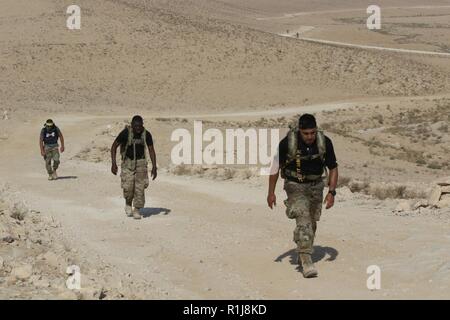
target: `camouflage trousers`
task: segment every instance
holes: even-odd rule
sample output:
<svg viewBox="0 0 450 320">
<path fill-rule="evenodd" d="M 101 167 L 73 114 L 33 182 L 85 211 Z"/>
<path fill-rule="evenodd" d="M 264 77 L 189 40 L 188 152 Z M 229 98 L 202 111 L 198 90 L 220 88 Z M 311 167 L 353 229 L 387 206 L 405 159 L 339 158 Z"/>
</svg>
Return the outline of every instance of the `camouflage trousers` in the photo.
<svg viewBox="0 0 450 320">
<path fill-rule="evenodd" d="M 285 180 L 284 189 L 286 191 L 288 199 L 284 201 L 287 208 L 286 211 L 288 218 L 296 220 L 296 227 L 294 231 L 294 241 L 297 245 L 297 249 L 299 253 L 312 254 L 315 235 L 317 227 L 317 223 L 320 219 L 322 207 L 323 198 L 324 182 L 321 180 L 317 182 L 309 183 L 299 183 L 287 180 Z"/>
<path fill-rule="evenodd" d="M 60 162 L 60 156 L 58 148 L 58 146 L 54 147 L 49 147 L 45 146 L 44 149 L 45 154 L 44 157 L 45 162 L 46 166 L 46 171 L 47 169 L 48 174 L 51 174 L 58 169 Z"/>
<path fill-rule="evenodd" d="M 143 208 L 145 204 L 145 190 L 148 186 L 149 182 L 147 164 L 147 159 L 140 159 L 135 161 L 127 158 L 122 161 L 121 170 L 121 186 L 123 190 L 124 197 L 127 203 L 133 203 L 134 207 L 139 208 Z"/>
</svg>

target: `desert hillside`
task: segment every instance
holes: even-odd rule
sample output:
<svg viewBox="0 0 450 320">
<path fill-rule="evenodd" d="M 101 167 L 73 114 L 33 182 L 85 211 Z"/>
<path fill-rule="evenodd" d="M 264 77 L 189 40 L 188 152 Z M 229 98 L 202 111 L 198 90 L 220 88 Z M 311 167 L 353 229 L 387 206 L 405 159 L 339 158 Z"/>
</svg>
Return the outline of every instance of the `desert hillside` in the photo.
<svg viewBox="0 0 450 320">
<path fill-rule="evenodd" d="M 449 136 L 450 110 L 450 1 L 381 0 L 383 29 L 370 32 L 364 25 L 368 0 L 327 1 L 287 0 L 78 0 L 82 11 L 81 30 L 70 31 L 66 27 L 66 2 L 57 0 L 4 0 L 0 1 L 0 279 L 0 299 L 448 299 L 450 283 L 449 238 L 450 217 Z M 312 258 L 319 271 L 319 278 L 304 279 L 296 262 L 297 255 L 292 238 L 295 223 L 285 217 L 283 182 L 279 181 L 276 191 L 278 205 L 271 211 L 266 202 L 268 177 L 260 174 L 260 165 L 175 164 L 171 156 L 175 144 L 171 134 L 179 128 L 192 135 L 196 122 L 223 135 L 229 129 L 278 130 L 282 139 L 291 123 L 306 112 L 316 115 L 320 129 L 333 141 L 340 173 L 335 206 L 322 212 Z M 111 174 L 110 147 L 117 135 L 137 112 L 144 117 L 145 127 L 152 132 L 157 157 L 158 175 L 146 191 L 147 202 L 140 221 L 126 217 L 119 177 Z M 46 118 L 53 118 L 66 137 L 57 180 L 49 181 L 38 145 L 39 132 Z M 367 289 L 367 267 L 377 265 L 382 273 L 381 290 Z M 81 271 L 81 289 L 68 288 L 67 282 L 73 274 L 72 265 Z"/>
<path fill-rule="evenodd" d="M 26 1 L 5 0 L 1 5 L 2 28 L 0 32 L 2 47 L 0 58 L 3 77 L 0 84 L 3 108 L 18 110 L 50 110 L 54 112 L 96 111 L 127 109 L 171 112 L 176 111 L 195 112 L 199 110 L 219 111 L 223 108 L 230 110 L 277 108 L 287 105 L 309 104 L 314 102 L 374 96 L 430 95 L 448 91 L 450 78 L 448 72 L 403 56 L 312 44 L 278 37 L 272 34 L 229 22 L 183 11 L 171 5 L 169 10 L 139 1 L 78 1 L 82 11 L 82 28 L 78 31 L 68 31 L 65 25 L 65 8 L 60 1 L 42 0 L 35 2 L 24 10 L 15 9 Z"/>
</svg>

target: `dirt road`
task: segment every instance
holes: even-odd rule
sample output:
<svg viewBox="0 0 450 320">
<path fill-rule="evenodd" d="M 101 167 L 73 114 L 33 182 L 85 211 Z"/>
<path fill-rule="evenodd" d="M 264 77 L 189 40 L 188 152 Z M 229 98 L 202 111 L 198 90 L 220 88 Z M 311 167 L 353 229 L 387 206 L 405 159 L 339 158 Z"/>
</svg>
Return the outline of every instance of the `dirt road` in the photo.
<svg viewBox="0 0 450 320">
<path fill-rule="evenodd" d="M 392 215 L 389 202 L 380 203 L 373 200 L 355 199 L 339 202 L 330 210 L 324 211 L 317 238 L 314 257 L 319 271 L 319 278 L 305 280 L 297 269 L 292 234 L 294 224 L 286 218 L 282 201 L 285 197 L 281 185 L 277 186 L 278 206 L 272 213 L 265 205 L 266 185 L 263 179 L 262 184 L 208 181 L 203 179 L 171 176 L 161 172 L 157 180 L 151 184 L 147 192 L 148 200 L 143 219 L 137 222 L 124 216 L 119 178 L 110 174 L 107 164 L 95 164 L 69 159 L 92 138 L 92 133 L 97 126 L 108 124 L 108 119 L 94 118 L 90 121 L 73 121 L 71 117 L 64 117 L 58 123 L 64 130 L 68 150 L 63 155 L 59 181 L 47 181 L 43 162 L 39 155 L 36 136 L 41 123 L 33 121 L 20 127 L 21 135 L 11 136 L 3 148 L 16 155 L 13 162 L 10 157 L 2 157 L 0 161 L 1 176 L 20 190 L 30 206 L 53 216 L 61 222 L 65 234 L 75 248 L 92 258 L 106 261 L 135 279 L 145 279 L 165 293 L 150 298 L 262 298 L 285 299 L 334 298 L 447 298 L 450 278 L 447 252 L 450 242 L 447 223 L 423 217 L 402 217 Z M 369 291 L 366 286 L 367 267 L 374 264 L 380 266 L 382 273 L 382 291 Z"/>
</svg>

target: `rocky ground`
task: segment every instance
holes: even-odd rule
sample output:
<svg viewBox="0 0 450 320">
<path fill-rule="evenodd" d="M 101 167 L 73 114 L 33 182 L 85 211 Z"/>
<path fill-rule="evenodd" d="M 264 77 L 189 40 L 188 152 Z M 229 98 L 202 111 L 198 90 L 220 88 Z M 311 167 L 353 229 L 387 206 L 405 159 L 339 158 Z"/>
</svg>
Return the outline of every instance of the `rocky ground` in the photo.
<svg viewBox="0 0 450 320">
<path fill-rule="evenodd" d="M 362 1 L 346 0 L 330 6 L 329 1 L 232 1 L 143 1 L 125 0 L 79 1 L 83 15 L 82 30 L 73 33 L 65 28 L 64 8 L 58 0 L 3 0 L 0 5 L 0 96 L 0 179 L 0 299 L 325 299 L 387 299 L 448 298 L 450 264 L 448 259 L 450 214 L 448 170 L 450 66 L 448 58 L 331 46 L 278 36 L 286 27 L 302 29 L 316 36 L 365 44 L 444 52 L 448 36 L 446 20 L 445 1 L 432 0 L 425 14 L 418 8 L 420 1 L 383 1 L 379 4 L 409 8 L 387 10 L 388 30 L 374 34 L 360 28 Z M 192 133 L 195 120 L 202 120 L 204 129 L 280 129 L 280 139 L 287 132 L 289 124 L 304 112 L 314 113 L 326 135 L 333 140 L 339 164 L 340 178 L 336 206 L 323 211 L 313 257 L 320 275 L 312 281 L 303 279 L 298 269 L 292 234 L 295 225 L 285 217 L 283 185 L 277 185 L 278 206 L 272 211 L 266 205 L 267 177 L 258 175 L 258 166 L 176 165 L 171 162 L 172 134 L 178 128 Z M 146 127 L 152 132 L 158 159 L 159 175 L 147 191 L 147 205 L 142 211 L 143 219 L 137 222 L 124 216 L 119 177 L 110 174 L 110 145 L 135 112 L 143 115 Z M 39 132 L 46 118 L 53 118 L 64 133 L 67 143 L 57 181 L 48 181 L 37 143 Z M 376 264 L 382 271 L 382 290 L 367 290 L 367 267 Z M 68 267 L 78 265 L 81 271 L 81 290 L 67 289 Z"/>
<path fill-rule="evenodd" d="M 145 292 L 152 287 L 144 283 L 140 284 L 132 281 L 129 276 L 116 271 L 113 266 L 102 261 L 100 257 L 87 257 L 71 246 L 65 238 L 60 223 L 53 217 L 39 211 L 28 208 L 24 200 L 20 198 L 20 192 L 14 191 L 7 185 L 2 185 L 0 192 L 0 284 L 1 288 L 0 299 L 81 299 L 85 300 L 110 299 L 137 299 L 151 296 L 151 293 Z M 71 266 L 83 266 L 80 270 L 81 289 L 74 289 L 68 283 L 70 277 L 75 275 Z"/>
</svg>

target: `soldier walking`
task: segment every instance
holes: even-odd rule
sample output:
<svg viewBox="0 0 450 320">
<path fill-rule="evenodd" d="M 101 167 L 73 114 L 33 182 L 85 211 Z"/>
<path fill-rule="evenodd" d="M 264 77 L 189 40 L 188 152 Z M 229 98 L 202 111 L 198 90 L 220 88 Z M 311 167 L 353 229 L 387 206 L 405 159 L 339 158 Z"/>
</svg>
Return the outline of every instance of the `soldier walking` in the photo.
<svg viewBox="0 0 450 320">
<path fill-rule="evenodd" d="M 127 216 L 137 219 L 141 219 L 140 209 L 144 208 L 145 202 L 145 189 L 149 186 L 148 169 L 147 167 L 148 161 L 146 149 L 147 149 L 152 163 L 152 168 L 151 172 L 152 180 L 155 180 L 157 176 L 156 155 L 154 149 L 152 136 L 150 132 L 143 127 L 143 120 L 141 116 L 135 115 L 131 122 L 131 126 L 127 126 L 118 136 L 112 145 L 111 150 L 112 163 L 111 172 L 117 176 L 118 169 L 116 158 L 117 147 L 120 146 L 122 162 L 121 163 L 121 185 L 126 204 L 125 208 L 125 212 Z"/>
<path fill-rule="evenodd" d="M 325 171 L 329 169 L 328 191 L 325 197 L 326 209 L 331 208 L 334 204 L 335 191 L 338 178 L 338 172 L 336 158 L 332 142 L 323 132 L 318 130 L 315 117 L 309 114 L 304 114 L 299 119 L 298 126 L 291 129 L 286 137 L 280 142 L 278 151 L 280 167 L 269 178 L 269 187 L 267 199 L 268 206 L 272 209 L 276 203 L 275 188 L 280 172 L 284 182 L 284 188 L 288 199 L 284 201 L 288 218 L 295 219 L 296 223 L 293 240 L 297 244 L 298 262 L 302 267 L 303 276 L 307 278 L 316 277 L 318 273 L 312 261 L 313 245 L 317 227 L 317 223 L 320 219 L 322 207 L 323 195 L 325 184 L 323 175 Z"/>
<path fill-rule="evenodd" d="M 60 151 L 62 154 L 65 150 L 64 142 L 64 138 L 62 133 L 59 128 L 55 125 L 52 119 L 48 119 L 44 125 L 41 131 L 39 141 L 40 150 L 41 154 L 45 161 L 46 168 L 48 175 L 48 180 L 57 180 L 58 176 L 56 171 L 60 164 Z M 61 143 L 61 147 L 59 149 L 58 139 Z"/>
</svg>

